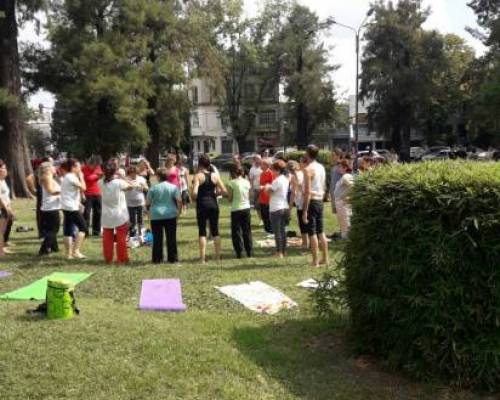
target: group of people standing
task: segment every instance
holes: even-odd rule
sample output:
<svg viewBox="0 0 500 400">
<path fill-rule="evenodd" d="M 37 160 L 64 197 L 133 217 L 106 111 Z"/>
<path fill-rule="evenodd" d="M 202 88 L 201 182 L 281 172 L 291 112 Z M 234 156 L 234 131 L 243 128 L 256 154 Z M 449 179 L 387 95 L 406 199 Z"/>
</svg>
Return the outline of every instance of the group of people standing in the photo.
<svg viewBox="0 0 500 400">
<path fill-rule="evenodd" d="M 90 235 L 102 236 L 103 257 L 107 263 L 113 262 L 116 247 L 116 261 L 123 264 L 129 261 L 127 242 L 130 238 L 143 238 L 144 216 L 149 215 L 152 238 L 152 261 L 157 264 L 164 261 L 164 248 L 166 239 L 167 262 L 176 264 L 179 260 L 177 249 L 177 229 L 179 218 L 191 201 L 195 201 L 198 230 L 200 263 L 207 262 L 207 241 L 213 239 L 215 260 L 221 259 L 221 243 L 219 225 L 219 199 L 226 196 L 231 206 L 231 233 L 233 248 L 237 258 L 253 257 L 252 209 L 255 209 L 264 230 L 275 239 L 275 257 L 282 258 L 287 255 L 287 230 L 294 207 L 302 241 L 303 250 L 311 251 L 313 267 L 328 264 L 328 244 L 324 229 L 323 206 L 327 189 L 325 168 L 318 161 L 319 148 L 310 144 L 300 162 L 256 156 L 248 175 L 237 157 L 231 168 L 231 179 L 225 184 L 209 157 L 203 154 L 198 157 L 197 170 L 191 180 L 189 172 L 175 154 L 168 155 L 164 166 L 154 171 L 146 160 L 124 169 L 116 158 L 103 164 L 99 157 L 91 157 L 83 167 L 76 159 L 68 159 L 56 168 L 52 159 L 46 158 L 37 169 L 36 178 L 37 203 L 42 241 L 39 252 L 40 257 L 58 251 L 57 237 L 61 223 L 60 217 L 62 210 L 64 245 L 67 259 L 85 259 L 82 249 L 86 237 Z M 342 240 L 347 237 L 350 217 L 349 192 L 353 182 L 351 162 L 338 151 L 333 153 L 330 189 L 335 211 L 339 218 Z M 4 232 L 7 224 L 14 216 L 11 206 L 8 186 L 4 183 L 8 167 L 0 160 L 0 233 Z M 0 238 L 0 257 L 4 254 L 3 240 Z M 152 184 L 153 175 L 157 184 Z"/>
</svg>

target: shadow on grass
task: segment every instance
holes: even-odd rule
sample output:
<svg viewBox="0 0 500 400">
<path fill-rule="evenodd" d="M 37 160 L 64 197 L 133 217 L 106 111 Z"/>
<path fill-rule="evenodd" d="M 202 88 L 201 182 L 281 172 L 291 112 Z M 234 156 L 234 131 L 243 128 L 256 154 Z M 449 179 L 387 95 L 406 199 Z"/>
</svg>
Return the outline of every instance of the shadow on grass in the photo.
<svg viewBox="0 0 500 400">
<path fill-rule="evenodd" d="M 313 319 L 284 321 L 258 327 L 239 327 L 233 330 L 233 338 L 240 352 L 265 371 L 266 375 L 279 382 L 286 390 L 299 398 L 310 399 L 402 399 L 421 399 L 434 398 L 423 395 L 421 387 L 400 377 L 385 373 L 370 366 L 361 365 L 343 341 L 344 325 L 340 318 L 333 327 L 323 320 Z"/>
</svg>

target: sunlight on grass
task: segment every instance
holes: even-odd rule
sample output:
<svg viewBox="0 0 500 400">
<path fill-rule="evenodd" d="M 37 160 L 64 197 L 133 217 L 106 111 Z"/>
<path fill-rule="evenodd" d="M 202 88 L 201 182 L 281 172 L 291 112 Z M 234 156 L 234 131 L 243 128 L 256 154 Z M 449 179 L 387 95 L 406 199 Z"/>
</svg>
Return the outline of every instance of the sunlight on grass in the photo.
<svg viewBox="0 0 500 400">
<path fill-rule="evenodd" d="M 197 266 L 197 234 L 193 210 L 180 223 L 179 253 L 182 265 L 176 266 L 150 264 L 150 249 L 144 248 L 132 251 L 132 264 L 126 267 L 106 266 L 102 261 L 100 239 L 91 239 L 84 246 L 89 261 L 69 263 L 60 254 L 41 260 L 36 255 L 39 244 L 33 233 L 13 233 L 17 254 L 0 264 L 0 268 L 14 272 L 11 277 L 0 279 L 0 293 L 20 287 L 54 271 L 74 271 L 95 272 L 92 277 L 77 287 L 77 297 L 82 313 L 73 320 L 62 322 L 49 321 L 27 315 L 26 310 L 37 307 L 35 302 L 0 302 L 0 396 L 1 400 L 20 399 L 267 399 L 474 399 L 466 395 L 437 391 L 382 372 L 375 368 L 364 370 L 358 367 L 343 338 L 343 328 L 339 321 L 329 323 L 315 318 L 307 291 L 297 288 L 296 284 L 304 279 L 320 277 L 322 272 L 309 269 L 307 257 L 294 250 L 288 259 L 281 261 L 271 259 L 272 249 L 256 249 L 256 258 L 249 260 L 233 260 L 229 233 L 228 207 L 223 206 L 221 222 L 224 256 L 223 262 Z M 254 314 L 221 295 L 213 286 L 248 282 L 252 280 L 261 280 L 281 290 L 299 304 L 299 308 L 281 313 L 273 317 Z M 138 312 L 137 308 L 141 281 L 150 278 L 181 278 L 187 312 L 182 314 Z M 32 202 L 16 201 L 17 218 L 16 225 L 33 225 L 34 215 Z M 331 251 L 332 259 L 339 260 L 340 252 L 332 244 Z M 334 220 L 327 211 L 329 232 L 334 229 Z M 255 239 L 264 236 L 254 220 Z"/>
</svg>

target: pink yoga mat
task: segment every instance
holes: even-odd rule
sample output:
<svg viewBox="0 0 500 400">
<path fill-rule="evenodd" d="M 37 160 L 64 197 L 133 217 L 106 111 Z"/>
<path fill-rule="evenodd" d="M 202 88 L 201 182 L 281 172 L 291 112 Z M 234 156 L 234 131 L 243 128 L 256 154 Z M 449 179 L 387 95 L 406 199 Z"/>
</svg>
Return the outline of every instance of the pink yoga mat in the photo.
<svg viewBox="0 0 500 400">
<path fill-rule="evenodd" d="M 13 274 L 12 273 L 7 271 L 0 270 L 0 278 L 4 278 L 9 276 Z"/>
<path fill-rule="evenodd" d="M 142 285 L 139 308 L 142 310 L 159 311 L 177 311 L 175 312 L 185 311 L 187 307 L 182 300 L 181 284 L 179 279 L 171 279 L 165 280 L 159 279 L 157 280 L 143 280 Z"/>
</svg>

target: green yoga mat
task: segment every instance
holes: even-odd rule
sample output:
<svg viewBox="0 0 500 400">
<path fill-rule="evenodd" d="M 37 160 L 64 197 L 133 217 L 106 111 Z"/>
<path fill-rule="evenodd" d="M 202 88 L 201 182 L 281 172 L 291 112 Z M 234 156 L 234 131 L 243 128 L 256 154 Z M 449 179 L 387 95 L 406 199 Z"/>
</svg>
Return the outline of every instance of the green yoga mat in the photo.
<svg viewBox="0 0 500 400">
<path fill-rule="evenodd" d="M 43 301 L 46 297 L 47 281 L 51 279 L 61 279 L 70 281 L 76 285 L 90 277 L 92 273 L 67 273 L 55 272 L 36 281 L 27 286 L 18 289 L 11 292 L 0 295 L 0 300 L 38 300 Z"/>
</svg>

